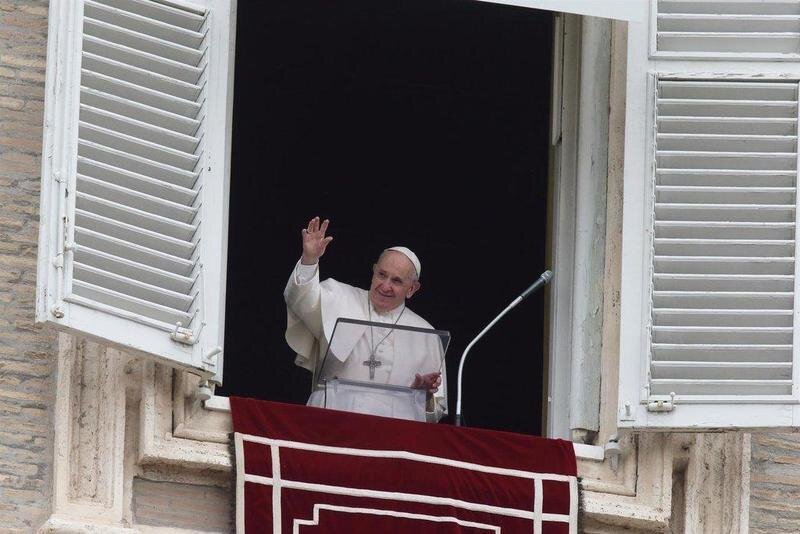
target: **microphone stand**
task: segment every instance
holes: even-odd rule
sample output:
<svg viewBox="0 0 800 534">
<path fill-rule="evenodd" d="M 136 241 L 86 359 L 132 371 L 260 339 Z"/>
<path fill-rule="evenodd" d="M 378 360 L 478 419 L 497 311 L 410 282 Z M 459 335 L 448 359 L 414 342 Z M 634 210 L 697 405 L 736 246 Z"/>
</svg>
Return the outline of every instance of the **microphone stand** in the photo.
<svg viewBox="0 0 800 534">
<path fill-rule="evenodd" d="M 455 421 L 455 426 L 463 426 L 462 421 L 462 377 L 464 364 L 467 356 L 472 347 L 509 311 L 516 306 L 531 294 L 549 282 L 553 276 L 551 271 L 547 270 L 530 286 L 519 296 L 515 299 L 498 315 L 470 342 L 463 353 L 459 363 L 457 393 L 457 399 Z"/>
</svg>

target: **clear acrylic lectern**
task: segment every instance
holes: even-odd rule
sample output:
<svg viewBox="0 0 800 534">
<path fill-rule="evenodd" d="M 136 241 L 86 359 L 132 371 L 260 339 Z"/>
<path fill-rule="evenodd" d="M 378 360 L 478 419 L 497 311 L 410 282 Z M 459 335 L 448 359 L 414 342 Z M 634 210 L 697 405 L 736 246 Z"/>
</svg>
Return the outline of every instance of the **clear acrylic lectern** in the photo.
<svg viewBox="0 0 800 534">
<path fill-rule="evenodd" d="M 420 421 L 426 421 L 426 390 L 410 388 L 416 374 L 441 373 L 444 365 L 444 357 L 451 336 L 446 331 L 343 318 L 339 318 L 336 323 L 323 359 L 317 368 L 314 379 L 314 387 L 308 405 L 360 413 Z M 446 383 L 439 388 L 444 393 L 446 402 Z"/>
</svg>

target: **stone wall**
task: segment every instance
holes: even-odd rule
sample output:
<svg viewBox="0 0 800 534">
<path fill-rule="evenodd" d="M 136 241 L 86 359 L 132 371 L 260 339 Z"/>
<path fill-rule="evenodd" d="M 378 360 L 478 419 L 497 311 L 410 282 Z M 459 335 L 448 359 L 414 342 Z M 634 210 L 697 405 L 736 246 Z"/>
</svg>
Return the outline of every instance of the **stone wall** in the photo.
<svg viewBox="0 0 800 534">
<path fill-rule="evenodd" d="M 34 311 L 38 214 L 48 7 L 47 0 L 0 0 L 0 532 L 30 532 L 46 519 L 50 511 L 53 447 L 54 357 L 56 350 L 56 337 L 54 332 L 34 326 Z"/>
<path fill-rule="evenodd" d="M 795 533 L 800 531 L 800 433 L 771 433 L 765 434 L 753 435 L 752 442 L 750 519 L 751 534 Z"/>
<path fill-rule="evenodd" d="M 132 514 L 135 524 L 143 531 L 142 527 L 167 527 L 210 532 L 232 532 L 234 528 L 233 508 L 231 504 L 231 490 L 227 488 L 168 482 L 152 481 L 140 478 L 133 479 Z"/>
</svg>

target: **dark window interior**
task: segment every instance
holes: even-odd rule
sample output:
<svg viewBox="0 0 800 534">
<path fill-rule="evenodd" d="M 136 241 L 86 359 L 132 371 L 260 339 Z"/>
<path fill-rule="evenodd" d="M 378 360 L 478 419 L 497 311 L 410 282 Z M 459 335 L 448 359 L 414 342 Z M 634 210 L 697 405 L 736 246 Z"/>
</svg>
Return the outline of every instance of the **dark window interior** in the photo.
<svg viewBox="0 0 800 534">
<path fill-rule="evenodd" d="M 321 275 L 367 288 L 373 262 L 384 247 L 400 244 L 414 249 L 422 261 L 422 289 L 408 305 L 437 328 L 449 330 L 453 338 L 447 358 L 451 409 L 454 413 L 458 359 L 469 341 L 545 269 L 545 242 L 552 27 L 552 14 L 490 3 L 450 0 L 310 0 L 238 1 L 224 383 L 217 393 L 305 403 L 310 387 L 310 373 L 293 365 L 293 356 L 283 337 L 286 321 L 282 290 L 300 252 L 300 230 L 313 215 L 330 218 L 333 240 L 321 262 Z M 540 435 L 542 422 L 544 300 L 541 292 L 517 307 L 473 349 L 465 369 L 464 414 L 468 425 Z"/>
</svg>

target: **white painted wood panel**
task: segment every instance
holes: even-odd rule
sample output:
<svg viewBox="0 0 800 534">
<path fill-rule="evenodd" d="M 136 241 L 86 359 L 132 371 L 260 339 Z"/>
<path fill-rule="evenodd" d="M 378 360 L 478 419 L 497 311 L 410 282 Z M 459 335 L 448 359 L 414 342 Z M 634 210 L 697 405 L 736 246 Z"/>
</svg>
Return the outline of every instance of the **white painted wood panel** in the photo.
<svg viewBox="0 0 800 534">
<path fill-rule="evenodd" d="M 45 151 L 59 156 L 43 164 L 42 250 L 47 252 L 40 256 L 38 321 L 47 321 L 221 380 L 221 358 L 203 358 L 222 345 L 230 116 L 235 4 L 227 0 L 170 1 L 140 0 L 79 0 L 62 7 L 51 4 L 51 13 L 69 13 L 56 25 L 59 44 L 48 59 Z"/>
</svg>

